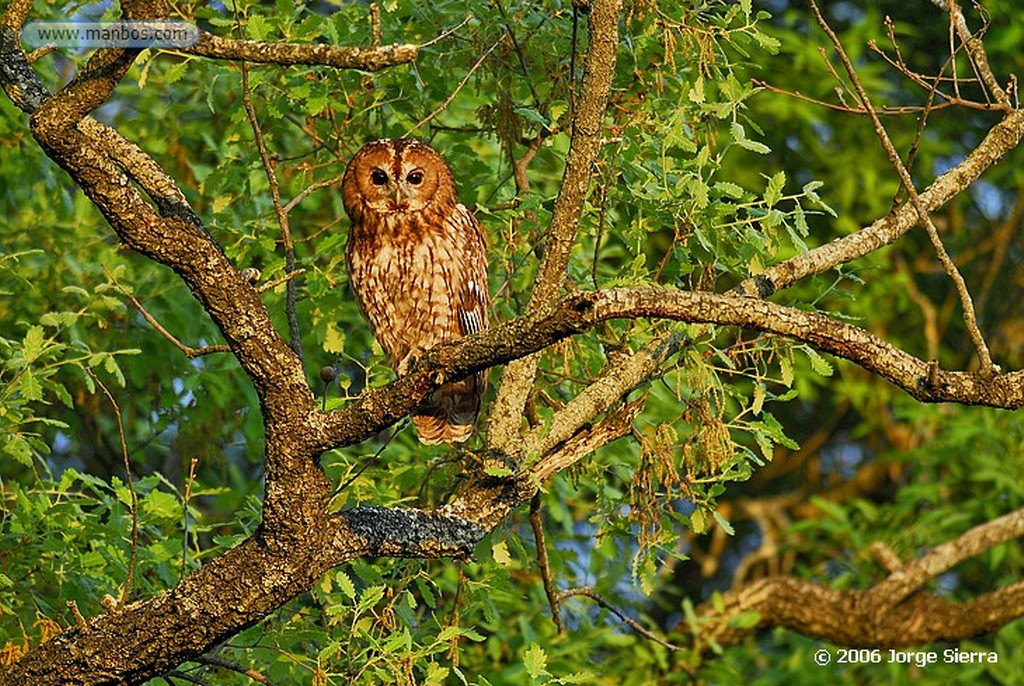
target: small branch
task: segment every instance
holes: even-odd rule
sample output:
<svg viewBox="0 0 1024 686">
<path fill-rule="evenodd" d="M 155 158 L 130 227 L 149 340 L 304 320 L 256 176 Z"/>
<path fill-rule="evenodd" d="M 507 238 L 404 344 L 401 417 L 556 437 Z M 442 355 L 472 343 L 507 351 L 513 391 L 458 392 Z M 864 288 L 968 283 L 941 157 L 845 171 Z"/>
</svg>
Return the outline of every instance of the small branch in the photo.
<svg viewBox="0 0 1024 686">
<path fill-rule="evenodd" d="M 123 288 L 119 286 L 124 294 L 135 308 L 152 327 L 168 341 L 191 359 L 209 354 L 225 352 L 230 352 L 229 346 L 223 344 L 193 348 L 182 343 L 150 314 L 136 297 Z"/>
<path fill-rule="evenodd" d="M 131 542 L 130 553 L 125 580 L 122 585 L 120 595 L 120 604 L 125 603 L 131 591 L 137 555 L 139 522 L 138 521 L 138 501 L 133 479 L 128 452 L 121 410 L 116 400 L 102 381 L 89 369 L 85 370 L 93 380 L 100 388 L 114 409 L 115 417 L 118 427 L 120 445 L 125 473 L 125 477 L 130 496 L 131 532 Z"/>
<path fill-rule="evenodd" d="M 323 188 L 333 186 L 340 183 L 343 178 L 343 174 L 339 176 L 312 184 L 304 189 L 283 206 L 283 210 L 287 215 L 304 199 L 314 192 Z"/>
<path fill-rule="evenodd" d="M 562 633 L 563 627 L 559 611 L 559 604 L 556 598 L 555 589 L 547 552 L 541 506 L 541 495 L 538 491 L 531 500 L 529 519 L 534 535 L 537 554 L 537 560 L 540 571 L 545 592 L 552 614 L 552 619 L 556 627 L 557 633 Z"/>
<path fill-rule="evenodd" d="M 371 47 L 376 48 L 380 47 L 382 39 L 382 33 L 380 9 L 379 4 L 375 2 L 371 2 L 369 6 L 370 21 L 371 27 Z"/>
<path fill-rule="evenodd" d="M 973 65 L 980 77 L 999 105 L 1007 111 L 1013 108 L 1009 96 L 1002 88 L 990 68 L 983 42 L 972 34 L 969 29 L 962 11 L 958 4 L 953 0 L 932 0 L 933 4 L 949 13 L 951 23 L 967 51 Z"/>
<path fill-rule="evenodd" d="M 419 49 L 431 46 L 455 33 L 474 18 L 474 14 L 470 13 L 461 22 L 454 27 L 443 32 L 436 37 L 426 42 L 419 45 Z"/>
<path fill-rule="evenodd" d="M 918 194 L 912 178 L 874 109 L 866 91 L 860 81 L 855 69 L 838 37 L 827 23 L 814 0 L 810 0 L 811 7 L 819 24 L 831 41 L 843 65 L 862 104 L 871 120 L 876 132 L 916 211 L 920 222 L 924 225 L 941 264 L 954 285 L 960 298 L 964 321 L 979 358 L 982 373 L 992 376 L 999 371 L 994 364 L 983 336 L 978 326 L 974 306 L 966 284 L 955 264 L 946 251 L 936 228 L 930 217 L 928 208 Z"/>
<path fill-rule="evenodd" d="M 259 286 L 256 290 L 261 294 L 273 289 L 280 285 L 306 273 L 306 268 L 301 268 L 285 274 L 284 275 Z"/>
<path fill-rule="evenodd" d="M 627 404 L 618 410 L 606 416 L 593 426 L 584 428 L 552 452 L 545 456 L 530 468 L 530 473 L 538 482 L 542 482 L 591 455 L 599 448 L 630 433 L 637 418 L 645 407 L 646 399 L 641 398 Z"/>
<path fill-rule="evenodd" d="M 505 39 L 505 34 L 502 34 L 477 60 L 467 72 L 459 83 L 440 106 L 439 106 L 428 115 L 414 125 L 404 133 L 402 137 L 408 137 L 424 125 L 429 122 L 448 107 L 465 85 L 474 72 L 479 68 L 484 61 Z"/>
<path fill-rule="evenodd" d="M 199 41 L 192 47 L 181 51 L 186 53 L 218 59 L 241 60 L 260 64 L 293 65 L 319 65 L 337 68 L 373 71 L 414 61 L 418 53 L 418 46 L 409 44 L 372 47 L 345 47 L 321 44 L 312 45 L 268 42 L 225 38 L 201 31 Z"/>
<path fill-rule="evenodd" d="M 647 639 L 655 642 L 672 651 L 682 651 L 688 648 L 673 644 L 657 636 L 617 608 L 601 595 L 589 587 L 580 587 L 565 590 L 557 594 L 556 600 L 559 604 L 569 597 L 578 596 L 586 597 L 594 601 L 600 606 L 617 616 L 620 620 L 634 631 Z"/>
<path fill-rule="evenodd" d="M 192 659 L 192 661 L 201 664 L 213 666 L 232 671 L 247 677 L 258 683 L 273 686 L 274 683 L 268 678 L 249 667 L 222 658 L 209 656 L 200 656 Z"/>
<path fill-rule="evenodd" d="M 279 186 L 275 170 L 271 162 L 254 107 L 251 101 L 247 64 L 241 61 L 242 100 L 255 140 L 263 168 L 267 178 L 273 207 L 281 230 L 285 255 L 285 270 L 290 275 L 296 271 L 295 247 L 292 238 L 288 214 L 282 205 Z M 295 279 L 287 279 L 285 310 L 289 328 L 289 344 L 304 367 L 304 361 L 300 328 L 296 309 L 297 291 Z"/>
<path fill-rule="evenodd" d="M 185 492 L 182 500 L 183 504 L 183 544 L 179 581 L 185 576 L 187 569 L 187 555 L 189 544 L 189 523 L 188 508 L 195 476 L 198 460 L 197 456 L 190 459 L 189 472 L 185 484 Z"/>
<path fill-rule="evenodd" d="M 66 600 L 66 605 L 70 610 L 75 621 L 76 627 L 84 634 L 90 632 L 90 627 L 79 609 L 76 600 Z"/>
</svg>

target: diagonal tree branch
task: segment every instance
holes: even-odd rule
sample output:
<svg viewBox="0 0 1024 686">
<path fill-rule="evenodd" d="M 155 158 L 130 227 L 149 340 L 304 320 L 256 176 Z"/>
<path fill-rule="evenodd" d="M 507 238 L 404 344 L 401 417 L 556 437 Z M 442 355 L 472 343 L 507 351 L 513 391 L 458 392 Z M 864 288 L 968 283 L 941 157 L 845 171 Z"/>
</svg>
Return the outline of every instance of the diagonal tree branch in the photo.
<svg viewBox="0 0 1024 686">
<path fill-rule="evenodd" d="M 894 242 L 918 223 L 918 213 L 912 203 L 906 203 L 888 215 L 854 233 L 837 239 L 766 269 L 763 273 L 745 280 L 735 288 L 736 293 L 753 297 L 768 297 L 778 291 L 789 287 L 807 277 L 823 273 L 871 253 Z M 996 164 L 1011 150 L 1018 146 L 1024 137 L 1024 110 L 1013 110 L 990 130 L 978 146 L 959 163 L 936 179 L 927 189 L 918 195 L 926 211 L 933 211 L 941 207 L 972 184 L 989 168 Z"/>
<path fill-rule="evenodd" d="M 810 5 L 819 24 L 829 38 L 850 79 L 857 96 L 868 115 L 887 155 L 902 183 L 918 216 L 918 220 L 926 229 L 942 267 L 953 283 L 961 302 L 963 317 L 969 336 L 975 347 L 982 371 L 988 375 L 996 372 L 987 344 L 978 326 L 973 301 L 962 276 L 946 250 L 926 207 L 919 196 L 912 178 L 887 133 L 840 40 L 825 20 L 815 1 L 811 0 Z"/>
<path fill-rule="evenodd" d="M 570 146 L 560 189 L 553 212 L 552 220 L 543 240 L 543 257 L 536 282 L 527 305 L 527 312 L 534 312 L 556 298 L 566 283 L 568 261 L 578 230 L 578 226 L 591 176 L 591 169 L 600 149 L 603 123 L 615 68 L 618 38 L 619 0 L 594 0 L 588 16 L 590 42 L 585 61 L 585 72 L 581 92 L 574 114 Z M 487 436 L 488 446 L 510 456 L 518 453 L 516 446 L 524 407 L 536 374 L 538 358 L 531 357 L 510 365 L 503 370 L 496 398 L 491 408 Z"/>
<path fill-rule="evenodd" d="M 594 380 L 554 415 L 547 426 L 534 429 L 524 438 L 524 455 L 545 455 L 572 436 L 593 418 L 605 412 L 631 390 L 651 377 L 658 369 L 662 363 L 678 351 L 683 338 L 678 332 L 660 336 L 641 350 L 610 362 Z"/>
</svg>

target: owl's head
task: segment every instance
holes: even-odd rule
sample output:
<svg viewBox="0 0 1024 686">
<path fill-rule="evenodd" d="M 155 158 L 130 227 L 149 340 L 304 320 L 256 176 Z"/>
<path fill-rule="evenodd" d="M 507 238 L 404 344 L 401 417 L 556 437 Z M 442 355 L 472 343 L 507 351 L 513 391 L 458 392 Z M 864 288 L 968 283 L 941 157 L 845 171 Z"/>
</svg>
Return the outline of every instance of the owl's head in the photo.
<svg viewBox="0 0 1024 686">
<path fill-rule="evenodd" d="M 453 206 L 457 202 L 452 173 L 441 155 L 424 143 L 410 139 L 383 139 L 366 145 L 355 154 L 347 166 L 342 186 L 345 211 L 355 220 L 367 212 L 387 214 L 418 212 L 428 208 L 438 209 Z"/>
</svg>

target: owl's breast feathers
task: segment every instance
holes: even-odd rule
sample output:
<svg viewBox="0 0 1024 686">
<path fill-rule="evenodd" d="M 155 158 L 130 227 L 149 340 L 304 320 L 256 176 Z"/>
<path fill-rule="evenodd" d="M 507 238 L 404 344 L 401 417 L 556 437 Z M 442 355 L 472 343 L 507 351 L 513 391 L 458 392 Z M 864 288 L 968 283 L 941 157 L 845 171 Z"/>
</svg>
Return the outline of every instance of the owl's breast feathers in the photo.
<svg viewBox="0 0 1024 686">
<path fill-rule="evenodd" d="M 384 214 L 366 210 L 359 221 L 354 220 L 346 252 L 352 289 L 378 341 L 399 373 L 405 373 L 412 358 L 440 343 L 483 330 L 488 326 L 489 298 L 487 289 L 486 252 L 482 233 L 473 215 L 462 204 L 456 204 L 445 216 L 429 211 Z M 422 442 L 463 441 L 472 433 L 486 381 L 484 372 L 442 387 L 412 415 Z"/>
</svg>

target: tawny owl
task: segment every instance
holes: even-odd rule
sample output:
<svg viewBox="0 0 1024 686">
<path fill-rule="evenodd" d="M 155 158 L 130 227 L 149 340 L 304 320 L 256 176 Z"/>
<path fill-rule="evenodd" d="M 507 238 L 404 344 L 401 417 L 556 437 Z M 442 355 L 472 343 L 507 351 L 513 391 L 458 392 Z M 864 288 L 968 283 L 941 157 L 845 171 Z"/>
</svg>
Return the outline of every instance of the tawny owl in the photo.
<svg viewBox="0 0 1024 686">
<path fill-rule="evenodd" d="M 351 288 L 375 335 L 397 372 L 403 375 L 414 358 L 434 345 L 482 330 L 488 326 L 488 294 L 485 245 L 482 232 L 472 213 L 457 200 L 453 174 L 441 155 L 424 143 L 408 139 L 383 139 L 364 146 L 349 162 L 342 183 L 344 208 L 352 221 L 346 252 Z M 481 374 L 443 385 L 411 413 L 420 442 L 428 444 L 465 441 L 473 431 L 485 386 L 485 376 Z"/>
</svg>

